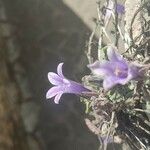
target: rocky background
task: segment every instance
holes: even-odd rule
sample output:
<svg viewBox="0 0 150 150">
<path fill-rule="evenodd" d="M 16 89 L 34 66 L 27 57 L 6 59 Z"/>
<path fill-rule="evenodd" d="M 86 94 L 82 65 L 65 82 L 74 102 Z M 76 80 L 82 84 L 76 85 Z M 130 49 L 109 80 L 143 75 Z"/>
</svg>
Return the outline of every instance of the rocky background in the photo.
<svg viewBox="0 0 150 150">
<path fill-rule="evenodd" d="M 97 138 L 94 134 L 89 131 L 84 122 L 84 105 L 80 103 L 78 97 L 71 95 L 67 95 L 63 96 L 60 105 L 55 105 L 53 100 L 46 100 L 45 95 L 47 91 L 51 86 L 47 78 L 47 73 L 50 71 L 56 71 L 57 64 L 64 61 L 64 73 L 68 78 L 80 81 L 82 75 L 89 71 L 86 68 L 87 59 L 85 58 L 86 43 L 90 35 L 92 26 L 94 25 L 93 20 L 96 5 L 95 2 L 85 1 L 81 4 L 78 13 L 73 10 L 70 6 L 75 6 L 80 3 L 77 1 L 71 4 L 71 1 L 53 0 L 28 0 L 24 1 L 18 0 L 0 0 L 0 63 L 1 67 L 0 76 L 0 145 L 0 150 L 65 150 L 97 150 L 99 145 Z"/>
</svg>

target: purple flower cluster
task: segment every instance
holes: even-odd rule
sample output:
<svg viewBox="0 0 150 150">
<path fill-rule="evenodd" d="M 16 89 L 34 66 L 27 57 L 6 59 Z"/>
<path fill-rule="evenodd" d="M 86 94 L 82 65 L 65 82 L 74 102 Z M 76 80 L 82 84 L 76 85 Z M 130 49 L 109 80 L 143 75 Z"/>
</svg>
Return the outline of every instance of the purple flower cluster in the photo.
<svg viewBox="0 0 150 150">
<path fill-rule="evenodd" d="M 118 84 L 124 85 L 130 81 L 130 80 L 138 78 L 140 75 L 141 77 L 140 67 L 132 63 L 128 63 L 119 53 L 118 54 L 116 48 L 110 46 L 109 48 L 108 46 L 107 52 L 108 60 L 105 60 L 101 62 L 99 61 L 97 61 L 87 66 L 91 69 L 92 73 L 97 75 L 98 76 L 102 77 L 103 81 L 103 87 L 106 91 Z M 71 93 L 79 95 L 81 95 L 84 93 L 92 93 L 92 91 L 91 91 L 83 86 L 83 85 L 76 82 L 68 79 L 64 77 L 62 70 L 63 63 L 60 63 L 57 68 L 57 74 L 52 72 L 49 72 L 48 74 L 48 78 L 51 84 L 55 85 L 54 86 L 48 90 L 47 95 L 46 93 L 46 98 L 49 99 L 55 96 L 54 101 L 57 105 L 63 93 Z"/>
</svg>

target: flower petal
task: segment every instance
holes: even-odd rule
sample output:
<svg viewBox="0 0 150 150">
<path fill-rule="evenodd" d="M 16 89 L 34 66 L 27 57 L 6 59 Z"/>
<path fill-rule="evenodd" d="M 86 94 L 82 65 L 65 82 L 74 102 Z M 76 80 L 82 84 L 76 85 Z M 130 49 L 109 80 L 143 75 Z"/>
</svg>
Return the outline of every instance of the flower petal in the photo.
<svg viewBox="0 0 150 150">
<path fill-rule="evenodd" d="M 100 140 L 104 141 L 102 142 L 106 144 L 113 143 L 114 140 L 112 136 L 109 136 L 108 139 L 106 135 L 105 137 L 104 135 L 100 137 Z"/>
<path fill-rule="evenodd" d="M 124 80 L 119 80 L 118 82 L 123 85 L 124 85 L 130 81 L 130 80 L 135 79 L 143 75 L 142 74 L 142 73 L 139 72 L 140 69 L 141 68 L 133 64 L 130 64 L 128 70 L 128 74 L 127 78 L 123 79 Z"/>
<path fill-rule="evenodd" d="M 63 72 L 62 71 L 62 67 L 64 63 L 60 63 L 57 68 L 57 72 L 60 77 L 64 78 Z"/>
<path fill-rule="evenodd" d="M 109 90 L 110 89 L 116 85 L 119 84 L 123 85 L 127 84 L 130 80 L 135 79 L 140 76 L 142 75 L 140 73 L 139 75 L 139 70 L 140 68 L 132 64 L 128 69 L 128 72 L 127 77 L 123 78 L 118 76 L 119 77 L 115 76 L 111 75 L 113 76 L 106 76 L 103 82 L 103 86 L 105 90 Z"/>
<path fill-rule="evenodd" d="M 143 75 L 143 72 L 140 72 L 141 67 L 137 65 L 132 63 L 132 64 L 129 65 L 129 70 L 128 74 L 131 74 L 133 78 L 133 79 Z"/>
<path fill-rule="evenodd" d="M 112 62 L 110 66 L 112 67 L 113 72 L 115 75 L 116 76 L 119 78 L 126 78 L 128 75 L 128 69 L 129 71 L 128 67 L 129 68 L 127 64 L 123 61 L 120 61 L 116 62 Z"/>
<path fill-rule="evenodd" d="M 97 61 L 92 64 L 88 65 L 88 67 L 92 70 L 93 74 L 95 74 L 101 76 L 101 77 L 106 76 L 113 73 L 113 69 L 112 66 L 115 66 L 113 64 L 108 61 L 103 61 L 102 63 L 99 61 Z"/>
<path fill-rule="evenodd" d="M 125 12 L 125 7 L 121 4 L 118 3 L 116 6 L 116 10 L 118 14 L 124 14 Z"/>
<path fill-rule="evenodd" d="M 110 76 L 106 78 L 105 78 L 103 82 L 103 87 L 106 91 L 110 89 L 116 85 L 117 83 L 118 85 L 118 78 L 114 76 Z"/>
<path fill-rule="evenodd" d="M 123 58 L 118 52 L 117 54 L 117 49 L 115 47 L 109 46 L 107 50 L 107 55 L 109 60 L 112 61 L 122 61 L 123 59 Z"/>
<path fill-rule="evenodd" d="M 62 81 L 61 77 L 59 77 L 56 73 L 50 72 L 48 74 L 48 78 L 51 84 L 55 85 L 59 85 L 63 83 L 63 79 Z"/>
<path fill-rule="evenodd" d="M 59 86 L 55 86 L 51 88 L 50 88 L 46 94 L 46 99 L 49 99 L 53 97 L 59 93 L 63 91 L 61 87 Z"/>
<path fill-rule="evenodd" d="M 59 104 L 59 101 L 63 93 L 64 92 L 62 92 L 58 93 L 55 97 L 54 102 L 57 104 Z"/>
<path fill-rule="evenodd" d="M 65 93 L 71 93 L 78 94 L 82 94 L 84 92 L 89 92 L 91 91 L 83 86 L 83 85 L 76 82 L 70 80 L 70 85 L 68 86 L 66 86 Z"/>
</svg>

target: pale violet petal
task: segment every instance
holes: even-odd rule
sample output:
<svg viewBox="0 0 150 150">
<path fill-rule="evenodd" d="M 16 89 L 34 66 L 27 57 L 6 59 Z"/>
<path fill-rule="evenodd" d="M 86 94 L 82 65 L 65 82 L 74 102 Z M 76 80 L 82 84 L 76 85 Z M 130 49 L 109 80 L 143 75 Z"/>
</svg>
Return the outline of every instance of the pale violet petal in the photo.
<svg viewBox="0 0 150 150">
<path fill-rule="evenodd" d="M 59 93 L 55 96 L 54 101 L 56 104 L 59 104 L 59 101 L 63 93 L 64 92 L 61 92 Z"/>
<path fill-rule="evenodd" d="M 99 68 L 101 63 L 99 62 L 101 61 L 96 61 L 92 64 L 88 64 L 87 67 L 91 69 L 98 68 Z"/>
<path fill-rule="evenodd" d="M 59 85 L 63 83 L 63 79 L 60 78 L 62 77 L 59 77 L 56 73 L 50 72 L 48 74 L 48 78 L 51 84 L 55 85 Z"/>
<path fill-rule="evenodd" d="M 106 78 L 103 80 L 103 87 L 106 91 L 110 89 L 116 85 L 117 83 L 118 85 L 118 78 L 117 78 L 114 76 L 110 76 Z"/>
<path fill-rule="evenodd" d="M 130 73 L 127 78 L 118 80 L 118 84 L 124 85 L 128 83 L 129 81 L 133 79 L 133 77 Z"/>
<path fill-rule="evenodd" d="M 128 74 L 127 78 L 120 80 L 117 82 L 123 85 L 127 84 L 130 80 L 135 79 L 140 76 L 139 72 L 139 68 L 137 67 L 138 66 L 130 65 L 128 70 Z"/>
<path fill-rule="evenodd" d="M 61 87 L 57 86 L 53 86 L 55 87 L 50 88 L 46 94 L 46 99 L 49 99 L 53 97 L 59 93 L 62 92 L 62 91 Z"/>
<path fill-rule="evenodd" d="M 112 88 L 116 85 L 119 84 L 124 85 L 128 83 L 132 78 L 133 80 L 133 77 L 130 73 L 127 78 L 120 78 L 115 76 L 111 76 L 110 78 L 110 76 L 104 79 L 103 83 L 103 87 L 106 91 Z"/>
<path fill-rule="evenodd" d="M 92 64 L 88 65 L 88 66 L 91 70 L 93 73 L 94 74 L 102 77 L 107 75 L 112 74 L 113 68 L 112 69 L 113 64 L 111 62 L 107 61 L 99 62 L 101 61 L 97 61 Z"/>
<path fill-rule="evenodd" d="M 116 48 L 112 46 L 109 46 L 107 50 L 107 55 L 109 60 L 112 61 L 122 61 L 123 59 L 123 57 L 118 53 Z"/>
<path fill-rule="evenodd" d="M 64 78 L 63 81 L 64 84 L 69 85 L 70 85 L 70 81 L 68 79 Z"/>
<path fill-rule="evenodd" d="M 122 14 L 121 15 L 125 13 L 125 7 L 121 4 L 118 3 L 116 6 L 116 10 L 118 14 Z"/>
<path fill-rule="evenodd" d="M 62 67 L 64 63 L 60 63 L 57 68 L 57 72 L 60 77 L 64 78 L 63 72 L 62 71 Z"/>
<path fill-rule="evenodd" d="M 132 74 L 131 75 L 133 79 L 139 77 L 139 76 L 143 76 L 143 74 L 144 73 L 140 72 L 141 67 L 139 66 L 138 65 L 138 64 L 131 63 L 130 65 L 129 63 L 129 70 L 128 74 Z"/>
</svg>

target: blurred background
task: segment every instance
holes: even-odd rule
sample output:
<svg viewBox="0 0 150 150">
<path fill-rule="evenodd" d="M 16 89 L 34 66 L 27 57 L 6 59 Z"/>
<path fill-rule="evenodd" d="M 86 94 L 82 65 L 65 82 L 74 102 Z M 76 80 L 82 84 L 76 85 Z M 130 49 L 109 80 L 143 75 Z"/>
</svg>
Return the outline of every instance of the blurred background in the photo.
<svg viewBox="0 0 150 150">
<path fill-rule="evenodd" d="M 82 76 L 88 73 L 86 66 L 87 60 L 85 53 L 87 46 L 88 39 L 95 25 L 93 19 L 97 17 L 96 4 L 96 0 L 68 0 L 13 0 L 0 0 L 0 150 L 97 150 L 99 145 L 97 138 L 86 126 L 84 121 L 85 113 L 85 106 L 79 101 L 79 97 L 72 95 L 63 95 L 63 96 L 59 105 L 54 104 L 53 100 L 46 100 L 45 95 L 48 89 L 52 86 L 47 79 L 47 74 L 49 71 L 56 72 L 57 65 L 61 62 L 64 62 L 64 66 L 63 70 L 66 77 L 74 80 L 80 82 Z"/>
</svg>

